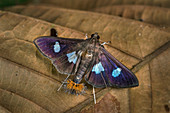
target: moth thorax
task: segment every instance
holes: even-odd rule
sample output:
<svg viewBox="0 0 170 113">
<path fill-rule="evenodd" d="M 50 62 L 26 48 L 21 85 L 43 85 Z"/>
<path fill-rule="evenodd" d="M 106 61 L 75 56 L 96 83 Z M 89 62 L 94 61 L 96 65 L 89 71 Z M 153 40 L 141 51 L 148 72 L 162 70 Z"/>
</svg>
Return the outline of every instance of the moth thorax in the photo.
<svg viewBox="0 0 170 113">
<path fill-rule="evenodd" d="M 87 56 L 85 57 L 90 59 L 94 56 L 93 55 L 92 53 L 87 53 L 86 55 Z"/>
</svg>

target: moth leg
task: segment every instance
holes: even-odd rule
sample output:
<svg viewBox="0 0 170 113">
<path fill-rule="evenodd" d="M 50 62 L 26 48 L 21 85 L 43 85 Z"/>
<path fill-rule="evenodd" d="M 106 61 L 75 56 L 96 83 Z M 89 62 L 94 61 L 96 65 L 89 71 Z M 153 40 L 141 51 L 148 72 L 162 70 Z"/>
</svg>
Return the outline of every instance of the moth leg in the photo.
<svg viewBox="0 0 170 113">
<path fill-rule="evenodd" d="M 70 74 L 68 74 L 68 75 L 65 80 L 64 80 L 60 86 L 57 91 L 59 91 L 63 85 L 67 80 L 69 78 Z"/>
<path fill-rule="evenodd" d="M 100 45 L 110 44 L 112 42 L 110 41 L 106 41 L 108 42 L 104 42 Z"/>
<path fill-rule="evenodd" d="M 93 87 L 93 94 L 94 100 L 94 104 L 96 104 L 96 99 L 94 86 Z"/>
</svg>

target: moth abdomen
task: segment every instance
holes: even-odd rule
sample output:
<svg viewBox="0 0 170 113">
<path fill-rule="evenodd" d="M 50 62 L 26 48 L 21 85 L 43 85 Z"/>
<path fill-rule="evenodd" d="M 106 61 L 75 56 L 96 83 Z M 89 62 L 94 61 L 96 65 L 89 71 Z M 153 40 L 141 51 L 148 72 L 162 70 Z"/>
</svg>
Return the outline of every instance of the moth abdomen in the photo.
<svg viewBox="0 0 170 113">
<path fill-rule="evenodd" d="M 75 79 L 73 80 L 77 83 L 80 83 L 82 79 L 82 78 L 85 74 L 88 68 L 91 61 L 92 61 L 92 57 L 88 58 L 90 57 L 87 57 L 87 53 L 82 59 L 80 63 L 81 64 L 78 69 L 76 75 Z"/>
<path fill-rule="evenodd" d="M 87 69 L 83 64 L 82 66 L 80 66 L 76 74 L 76 76 L 74 80 L 75 83 L 80 83 L 82 79 L 82 78 L 84 75 Z"/>
</svg>

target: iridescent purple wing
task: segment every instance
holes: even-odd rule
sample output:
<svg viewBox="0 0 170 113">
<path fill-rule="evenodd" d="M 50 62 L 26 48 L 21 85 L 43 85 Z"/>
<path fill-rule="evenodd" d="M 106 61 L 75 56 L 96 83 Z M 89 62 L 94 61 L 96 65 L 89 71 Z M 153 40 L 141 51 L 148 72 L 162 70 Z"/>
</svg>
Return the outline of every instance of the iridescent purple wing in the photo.
<svg viewBox="0 0 170 113">
<path fill-rule="evenodd" d="M 58 38 L 60 37 L 43 36 L 45 37 L 40 37 L 34 40 L 34 43 L 41 53 L 45 56 L 50 59 L 56 68 L 60 73 L 67 74 L 74 74 L 77 67 L 76 67 L 77 65 L 75 64 L 79 63 L 80 57 L 81 55 L 79 51 L 85 43 L 85 40 L 79 39 L 60 38 Z"/>
<path fill-rule="evenodd" d="M 87 82 L 89 84 L 93 86 L 98 88 L 102 88 L 105 87 L 110 86 L 109 83 L 108 78 L 104 70 L 104 66 L 103 68 L 101 61 L 100 63 L 99 58 L 100 57 L 96 58 L 93 65 L 90 70 L 92 71 L 90 71 L 85 75 L 85 79 Z"/>
<path fill-rule="evenodd" d="M 102 47 L 100 47 L 99 53 L 93 66 L 91 71 L 87 74 L 85 78 L 88 83 L 96 87 L 104 87 L 109 86 L 121 88 L 119 87 L 133 87 L 138 86 L 138 81 L 135 75 L 126 67 L 122 64 L 108 52 Z"/>
</svg>

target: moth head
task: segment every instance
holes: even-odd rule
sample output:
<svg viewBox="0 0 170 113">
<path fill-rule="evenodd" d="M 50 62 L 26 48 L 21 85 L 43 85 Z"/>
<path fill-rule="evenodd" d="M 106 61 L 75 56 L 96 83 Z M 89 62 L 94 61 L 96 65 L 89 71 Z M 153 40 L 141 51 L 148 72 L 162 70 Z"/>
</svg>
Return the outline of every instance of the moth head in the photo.
<svg viewBox="0 0 170 113">
<path fill-rule="evenodd" d="M 96 31 L 95 33 L 91 35 L 91 38 L 95 38 L 100 39 L 100 37 Z"/>
</svg>

